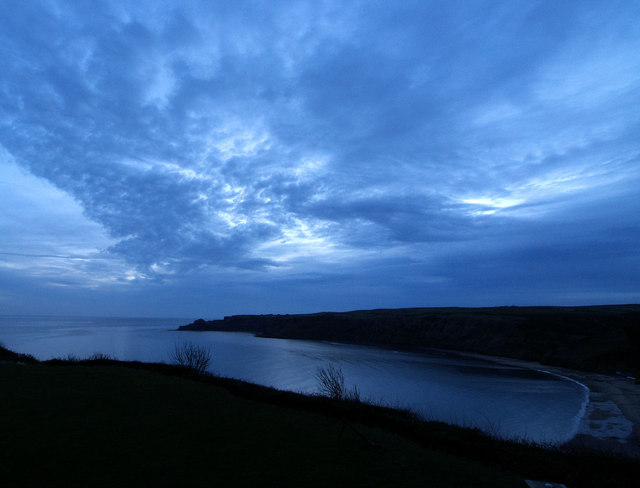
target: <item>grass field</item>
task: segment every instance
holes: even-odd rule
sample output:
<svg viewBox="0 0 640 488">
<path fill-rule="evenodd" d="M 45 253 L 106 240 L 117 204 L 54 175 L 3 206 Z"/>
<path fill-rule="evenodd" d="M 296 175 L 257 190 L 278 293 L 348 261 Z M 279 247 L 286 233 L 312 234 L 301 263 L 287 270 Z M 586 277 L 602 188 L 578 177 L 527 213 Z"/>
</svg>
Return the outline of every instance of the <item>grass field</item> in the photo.
<svg viewBox="0 0 640 488">
<path fill-rule="evenodd" d="M 217 486 L 319 486 L 525 487 L 521 477 L 472 461 L 426 448 L 385 430 L 354 425 L 358 432 L 374 443 L 372 447 L 337 418 L 260 403 L 233 395 L 224 388 L 187 379 L 116 366 L 98 366 L 0 363 L 0 428 L 0 486 Z"/>
</svg>

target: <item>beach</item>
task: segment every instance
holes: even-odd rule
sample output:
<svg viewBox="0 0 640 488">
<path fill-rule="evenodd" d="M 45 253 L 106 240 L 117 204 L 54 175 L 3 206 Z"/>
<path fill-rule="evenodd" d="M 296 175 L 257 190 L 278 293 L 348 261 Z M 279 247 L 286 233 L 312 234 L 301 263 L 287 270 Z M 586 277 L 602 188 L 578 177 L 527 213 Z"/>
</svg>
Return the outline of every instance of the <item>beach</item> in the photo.
<svg viewBox="0 0 640 488">
<path fill-rule="evenodd" d="M 546 365 L 536 362 L 470 353 L 464 355 L 488 360 L 509 366 L 526 368 L 549 373 L 575 381 L 588 388 L 588 402 L 574 437 L 562 446 L 569 448 L 590 448 L 604 451 L 617 452 L 640 458 L 640 385 L 633 380 L 622 375 L 607 375 Z"/>
</svg>

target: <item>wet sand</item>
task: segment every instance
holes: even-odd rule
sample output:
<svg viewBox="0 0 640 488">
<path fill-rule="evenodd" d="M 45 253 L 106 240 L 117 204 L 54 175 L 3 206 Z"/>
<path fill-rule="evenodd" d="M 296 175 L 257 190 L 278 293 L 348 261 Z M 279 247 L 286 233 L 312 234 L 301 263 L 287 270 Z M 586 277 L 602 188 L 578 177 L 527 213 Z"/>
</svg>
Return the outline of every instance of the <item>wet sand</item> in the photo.
<svg viewBox="0 0 640 488">
<path fill-rule="evenodd" d="M 484 359 L 511 366 L 527 368 L 547 372 L 572 379 L 581 383 L 589 389 L 589 402 L 575 437 L 562 446 L 570 448 L 585 448 L 622 453 L 635 457 L 640 457 L 640 385 L 633 380 L 620 375 L 613 376 L 546 365 L 535 362 L 477 354 L 467 354 L 463 355 Z"/>
</svg>

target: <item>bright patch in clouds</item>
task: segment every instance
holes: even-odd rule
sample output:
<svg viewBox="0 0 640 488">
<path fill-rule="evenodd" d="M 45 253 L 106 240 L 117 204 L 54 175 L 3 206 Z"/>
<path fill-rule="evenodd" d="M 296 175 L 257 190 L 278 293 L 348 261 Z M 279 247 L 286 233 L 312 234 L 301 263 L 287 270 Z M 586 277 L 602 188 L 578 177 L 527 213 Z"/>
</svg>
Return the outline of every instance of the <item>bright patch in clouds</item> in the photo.
<svg viewBox="0 0 640 488">
<path fill-rule="evenodd" d="M 465 204 L 482 208 L 482 210 L 472 210 L 471 215 L 493 215 L 501 209 L 505 209 L 519 205 L 526 201 L 522 199 L 506 198 L 492 198 L 484 197 L 482 198 L 467 198 L 460 201 Z"/>
</svg>

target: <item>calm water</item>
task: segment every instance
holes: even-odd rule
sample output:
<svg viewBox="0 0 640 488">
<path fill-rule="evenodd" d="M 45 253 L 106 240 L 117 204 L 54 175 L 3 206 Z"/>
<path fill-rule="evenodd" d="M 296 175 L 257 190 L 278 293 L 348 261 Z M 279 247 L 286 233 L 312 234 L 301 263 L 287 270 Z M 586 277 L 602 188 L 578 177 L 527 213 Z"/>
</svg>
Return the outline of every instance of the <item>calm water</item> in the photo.
<svg viewBox="0 0 640 488">
<path fill-rule="evenodd" d="M 573 436 L 586 406 L 586 389 L 577 383 L 544 373 L 446 354 L 428 354 L 380 349 L 372 347 L 305 341 L 259 338 L 243 333 L 209 332 L 179 332 L 171 330 L 192 320 L 188 319 L 130 319 L 23 317 L 0 316 L 0 341 L 12 350 L 31 354 L 41 360 L 73 354 L 82 358 L 99 351 L 123 360 L 160 361 L 169 362 L 168 356 L 176 344 L 189 341 L 210 347 L 213 357 L 211 370 L 216 373 L 282 389 L 315 393 L 317 386 L 314 376 L 318 367 L 334 363 L 342 368 L 348 386 L 357 385 L 363 397 L 386 405 L 408 407 L 431 419 L 478 427 L 506 437 L 523 437 L 540 442 L 561 442 Z"/>
</svg>

